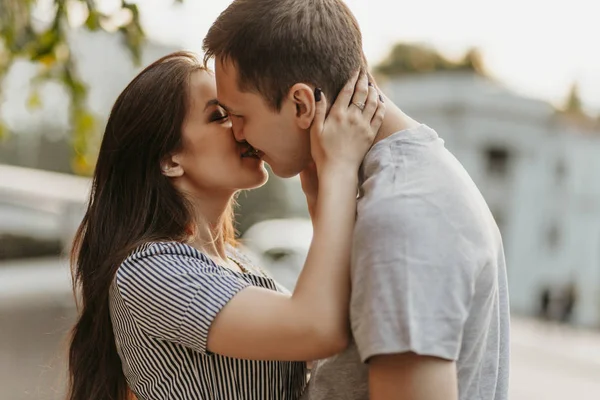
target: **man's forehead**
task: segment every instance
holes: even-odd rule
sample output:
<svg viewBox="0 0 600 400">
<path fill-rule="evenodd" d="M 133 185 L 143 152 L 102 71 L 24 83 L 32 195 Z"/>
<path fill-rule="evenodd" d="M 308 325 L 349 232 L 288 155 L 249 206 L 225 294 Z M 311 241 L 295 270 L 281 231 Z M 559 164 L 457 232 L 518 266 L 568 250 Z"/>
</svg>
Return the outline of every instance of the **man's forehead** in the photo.
<svg viewBox="0 0 600 400">
<path fill-rule="evenodd" d="M 229 66 L 229 62 L 222 63 L 218 58 L 215 62 L 215 75 L 217 86 L 217 96 L 223 107 L 227 109 L 231 107 L 234 107 L 235 99 L 240 97 L 241 94 L 238 89 L 237 84 L 237 74 Z"/>
<path fill-rule="evenodd" d="M 218 84 L 226 86 L 229 88 L 237 88 L 237 80 L 238 74 L 237 69 L 232 61 L 221 59 L 223 58 L 217 58 L 215 61 L 215 73 Z"/>
<path fill-rule="evenodd" d="M 217 93 L 217 100 L 221 107 L 222 107 L 227 111 L 234 114 L 236 113 L 236 109 L 239 98 L 238 96 L 232 95 L 226 90 L 220 89 L 218 86 Z"/>
<path fill-rule="evenodd" d="M 221 106 L 231 114 L 235 115 L 245 113 L 258 102 L 264 101 L 261 95 L 253 91 L 241 90 L 239 85 L 237 67 L 233 61 L 228 60 L 224 60 L 217 58 L 215 61 L 215 72 L 217 84 L 217 98 Z"/>
</svg>

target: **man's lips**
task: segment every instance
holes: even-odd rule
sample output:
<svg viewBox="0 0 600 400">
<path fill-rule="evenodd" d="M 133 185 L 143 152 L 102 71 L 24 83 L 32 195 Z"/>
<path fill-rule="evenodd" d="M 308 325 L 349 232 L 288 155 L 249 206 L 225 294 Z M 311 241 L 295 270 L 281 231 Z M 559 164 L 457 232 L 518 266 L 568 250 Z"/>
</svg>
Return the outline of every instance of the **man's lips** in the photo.
<svg viewBox="0 0 600 400">
<path fill-rule="evenodd" d="M 246 148 L 245 151 L 242 152 L 241 157 L 244 158 L 250 157 L 257 158 L 261 158 L 263 153 L 248 144 L 245 144 Z"/>
</svg>

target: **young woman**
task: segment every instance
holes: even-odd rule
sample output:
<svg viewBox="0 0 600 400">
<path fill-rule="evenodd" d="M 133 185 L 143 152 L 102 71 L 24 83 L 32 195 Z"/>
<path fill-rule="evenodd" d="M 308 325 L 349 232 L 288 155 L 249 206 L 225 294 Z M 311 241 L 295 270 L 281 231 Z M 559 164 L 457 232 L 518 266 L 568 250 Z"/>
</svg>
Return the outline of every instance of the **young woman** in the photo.
<svg viewBox="0 0 600 400">
<path fill-rule="evenodd" d="M 124 400 L 134 395 L 139 399 L 298 399 L 306 383 L 305 361 L 326 357 L 342 350 L 348 342 L 349 256 L 354 219 L 358 169 L 382 121 L 384 108 L 366 77 L 356 75 L 338 97 L 326 120 L 327 101 L 318 88 L 305 102 L 303 112 L 315 113 L 310 130 L 314 169 L 303 172 L 302 181 L 313 219 L 314 236 L 306 262 L 293 294 L 286 293 L 235 249 L 232 204 L 236 192 L 261 186 L 268 177 L 258 151 L 234 140 L 228 116 L 217 102 L 214 78 L 191 54 L 182 52 L 164 57 L 143 70 L 119 96 L 109 118 L 97 162 L 89 205 L 75 240 L 72 256 L 75 282 L 80 302 L 80 316 L 73 330 L 69 358 L 69 400 Z"/>
</svg>

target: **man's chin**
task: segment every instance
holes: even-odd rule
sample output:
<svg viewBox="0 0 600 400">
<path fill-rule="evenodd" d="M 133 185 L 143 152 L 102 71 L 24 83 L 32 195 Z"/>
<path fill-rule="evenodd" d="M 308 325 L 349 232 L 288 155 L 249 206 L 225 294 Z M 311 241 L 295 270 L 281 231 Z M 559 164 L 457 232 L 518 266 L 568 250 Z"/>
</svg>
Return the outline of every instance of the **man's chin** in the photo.
<svg viewBox="0 0 600 400">
<path fill-rule="evenodd" d="M 297 171 L 296 169 L 291 168 L 287 168 L 280 165 L 276 165 L 270 164 L 267 162 L 268 165 L 270 170 L 272 171 L 274 175 L 278 176 L 280 178 L 290 178 L 295 176 L 299 174 L 301 171 Z"/>
</svg>

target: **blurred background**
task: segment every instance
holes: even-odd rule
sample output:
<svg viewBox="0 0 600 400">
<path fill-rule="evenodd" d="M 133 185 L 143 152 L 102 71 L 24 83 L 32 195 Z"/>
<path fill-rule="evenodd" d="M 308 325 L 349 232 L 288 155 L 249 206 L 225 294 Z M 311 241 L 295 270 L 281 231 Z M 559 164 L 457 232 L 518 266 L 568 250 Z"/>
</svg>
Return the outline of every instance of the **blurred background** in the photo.
<svg viewBox="0 0 600 400">
<path fill-rule="evenodd" d="M 363 29 L 365 52 L 380 86 L 406 113 L 436 129 L 479 186 L 504 234 L 513 318 L 512 335 L 511 400 L 600 399 L 600 53 L 598 49 L 600 3 L 586 0 L 504 0 L 500 2 L 465 0 L 422 0 L 418 1 L 346 0 Z M 82 215 L 104 123 L 117 95 L 141 68 L 161 56 L 182 48 L 199 52 L 207 28 L 230 1 L 114 0 L 0 0 L 0 400 L 59 399 L 64 395 L 65 355 L 68 331 L 76 315 L 65 254 Z M 299 179 L 283 180 L 272 175 L 266 187 L 239 196 L 238 229 L 248 251 L 283 284 L 293 289 L 312 235 Z"/>
</svg>

